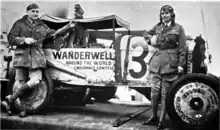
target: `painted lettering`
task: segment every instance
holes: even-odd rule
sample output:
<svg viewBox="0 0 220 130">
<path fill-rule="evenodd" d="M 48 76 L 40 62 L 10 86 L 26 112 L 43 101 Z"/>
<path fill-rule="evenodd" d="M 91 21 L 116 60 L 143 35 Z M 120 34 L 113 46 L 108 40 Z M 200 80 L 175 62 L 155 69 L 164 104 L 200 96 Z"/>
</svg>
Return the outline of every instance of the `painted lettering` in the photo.
<svg viewBox="0 0 220 130">
<path fill-rule="evenodd" d="M 199 93 L 203 95 L 205 95 L 206 92 L 203 90 L 199 88 L 194 88 L 191 90 L 189 90 L 183 94 L 182 98 L 186 98 L 193 93 Z"/>
<path fill-rule="evenodd" d="M 78 52 L 76 52 L 75 55 L 75 59 L 79 59 L 79 55 L 80 56 Z"/>
<path fill-rule="evenodd" d="M 92 58 L 93 59 L 99 59 L 99 57 L 100 53 L 98 52 L 94 52 L 94 54 L 93 52 L 91 56 Z"/>
<path fill-rule="evenodd" d="M 74 57 L 73 51 L 70 51 L 68 54 L 68 59 L 73 59 Z"/>
<path fill-rule="evenodd" d="M 100 59 L 103 60 L 104 60 L 104 52 L 101 52 Z"/>
<path fill-rule="evenodd" d="M 88 59 L 89 61 L 90 57 L 90 52 L 85 52 L 85 59 Z"/>
<path fill-rule="evenodd" d="M 80 52 L 80 59 L 83 60 L 84 60 L 84 52 Z"/>
<path fill-rule="evenodd" d="M 79 51 L 81 52 L 67 51 L 59 51 L 55 52 L 51 52 L 53 53 L 53 57 L 56 59 L 63 60 L 67 60 L 67 59 L 71 60 L 75 59 L 73 60 L 79 60 L 77 59 L 84 60 L 96 60 L 94 59 L 101 60 L 114 60 L 113 54 L 110 52 L 87 52 Z"/>
<path fill-rule="evenodd" d="M 132 61 L 137 62 L 141 65 L 141 70 L 138 72 L 134 71 L 134 69 L 129 69 L 129 72 L 131 76 L 132 77 L 137 79 L 142 77 L 146 74 L 147 70 L 147 66 L 144 60 L 144 59 L 147 55 L 148 53 L 148 49 L 145 48 L 148 48 L 144 46 L 146 45 L 139 44 L 135 44 L 137 45 L 133 46 L 134 49 L 138 47 L 139 46 L 143 48 L 143 51 L 141 55 L 139 56 L 134 56 L 132 57 Z"/>
<path fill-rule="evenodd" d="M 64 52 L 63 53 L 62 59 L 67 59 L 67 54 L 68 53 Z"/>
<path fill-rule="evenodd" d="M 177 112 L 181 119 L 191 124 L 195 124 L 193 125 L 200 123 L 198 121 L 191 118 L 186 115 L 185 116 L 185 112 L 184 114 L 182 110 L 181 111 L 180 103 L 178 102 L 175 103 L 176 108 L 176 112 Z"/>
<path fill-rule="evenodd" d="M 60 51 L 56 52 L 52 52 L 53 55 L 55 59 L 61 59 L 62 52 L 58 52 Z"/>
</svg>

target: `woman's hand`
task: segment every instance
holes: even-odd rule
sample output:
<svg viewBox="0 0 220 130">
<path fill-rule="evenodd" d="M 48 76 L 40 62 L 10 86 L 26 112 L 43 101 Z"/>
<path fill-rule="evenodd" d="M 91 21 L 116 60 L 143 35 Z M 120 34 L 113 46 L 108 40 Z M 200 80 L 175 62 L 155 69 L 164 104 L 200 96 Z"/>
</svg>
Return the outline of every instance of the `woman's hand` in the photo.
<svg viewBox="0 0 220 130">
<path fill-rule="evenodd" d="M 146 32 L 148 31 L 144 32 L 143 36 L 146 42 L 148 43 L 152 37 L 153 36 L 149 34 Z"/>
<path fill-rule="evenodd" d="M 181 66 L 178 66 L 178 73 L 183 73 L 183 69 L 184 70 Z"/>
</svg>

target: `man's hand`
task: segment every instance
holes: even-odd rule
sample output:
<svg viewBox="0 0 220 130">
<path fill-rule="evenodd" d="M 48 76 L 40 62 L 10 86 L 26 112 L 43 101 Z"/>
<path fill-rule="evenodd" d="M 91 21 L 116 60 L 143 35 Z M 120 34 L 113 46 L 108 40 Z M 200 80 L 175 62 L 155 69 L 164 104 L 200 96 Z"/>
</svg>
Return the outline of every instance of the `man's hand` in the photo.
<svg viewBox="0 0 220 130">
<path fill-rule="evenodd" d="M 25 38 L 24 41 L 26 44 L 30 45 L 36 42 L 37 41 L 32 38 Z"/>
<path fill-rule="evenodd" d="M 184 70 L 181 66 L 178 66 L 178 73 L 183 73 L 183 69 Z"/>
</svg>

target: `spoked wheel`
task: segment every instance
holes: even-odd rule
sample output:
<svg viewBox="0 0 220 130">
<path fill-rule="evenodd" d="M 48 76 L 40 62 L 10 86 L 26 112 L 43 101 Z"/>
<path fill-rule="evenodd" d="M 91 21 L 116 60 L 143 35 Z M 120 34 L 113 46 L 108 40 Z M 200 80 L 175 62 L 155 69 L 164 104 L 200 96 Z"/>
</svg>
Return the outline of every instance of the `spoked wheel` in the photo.
<svg viewBox="0 0 220 130">
<path fill-rule="evenodd" d="M 27 92 L 29 94 L 25 94 L 25 96 L 23 96 L 17 99 L 14 104 L 15 104 L 15 108 L 19 110 L 23 110 L 25 108 L 28 113 L 36 113 L 40 111 L 49 105 L 53 96 L 53 82 L 50 76 L 47 71 L 44 71 L 43 78 L 41 82 L 32 89 Z M 13 92 L 17 91 L 21 85 L 17 84 L 19 83 L 14 82 L 13 88 Z"/>
<path fill-rule="evenodd" d="M 213 78 L 212 77 L 201 74 L 190 74 L 184 76 L 174 83 L 171 89 L 168 93 L 167 99 L 166 101 L 167 105 L 168 113 L 172 121 L 181 128 L 184 129 L 203 129 L 201 130 L 210 129 L 214 129 L 218 128 L 219 120 L 219 86 L 220 84 L 219 79 Z"/>
</svg>

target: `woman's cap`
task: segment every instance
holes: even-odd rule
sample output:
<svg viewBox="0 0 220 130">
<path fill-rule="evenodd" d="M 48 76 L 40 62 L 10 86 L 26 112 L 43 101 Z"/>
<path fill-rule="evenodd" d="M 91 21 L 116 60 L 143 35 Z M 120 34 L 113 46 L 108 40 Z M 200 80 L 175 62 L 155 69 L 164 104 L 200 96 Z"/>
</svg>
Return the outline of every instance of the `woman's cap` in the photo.
<svg viewBox="0 0 220 130">
<path fill-rule="evenodd" d="M 166 11 L 173 12 L 174 11 L 172 7 L 173 6 L 168 5 L 164 5 L 163 7 L 162 5 L 161 11 Z"/>
</svg>

